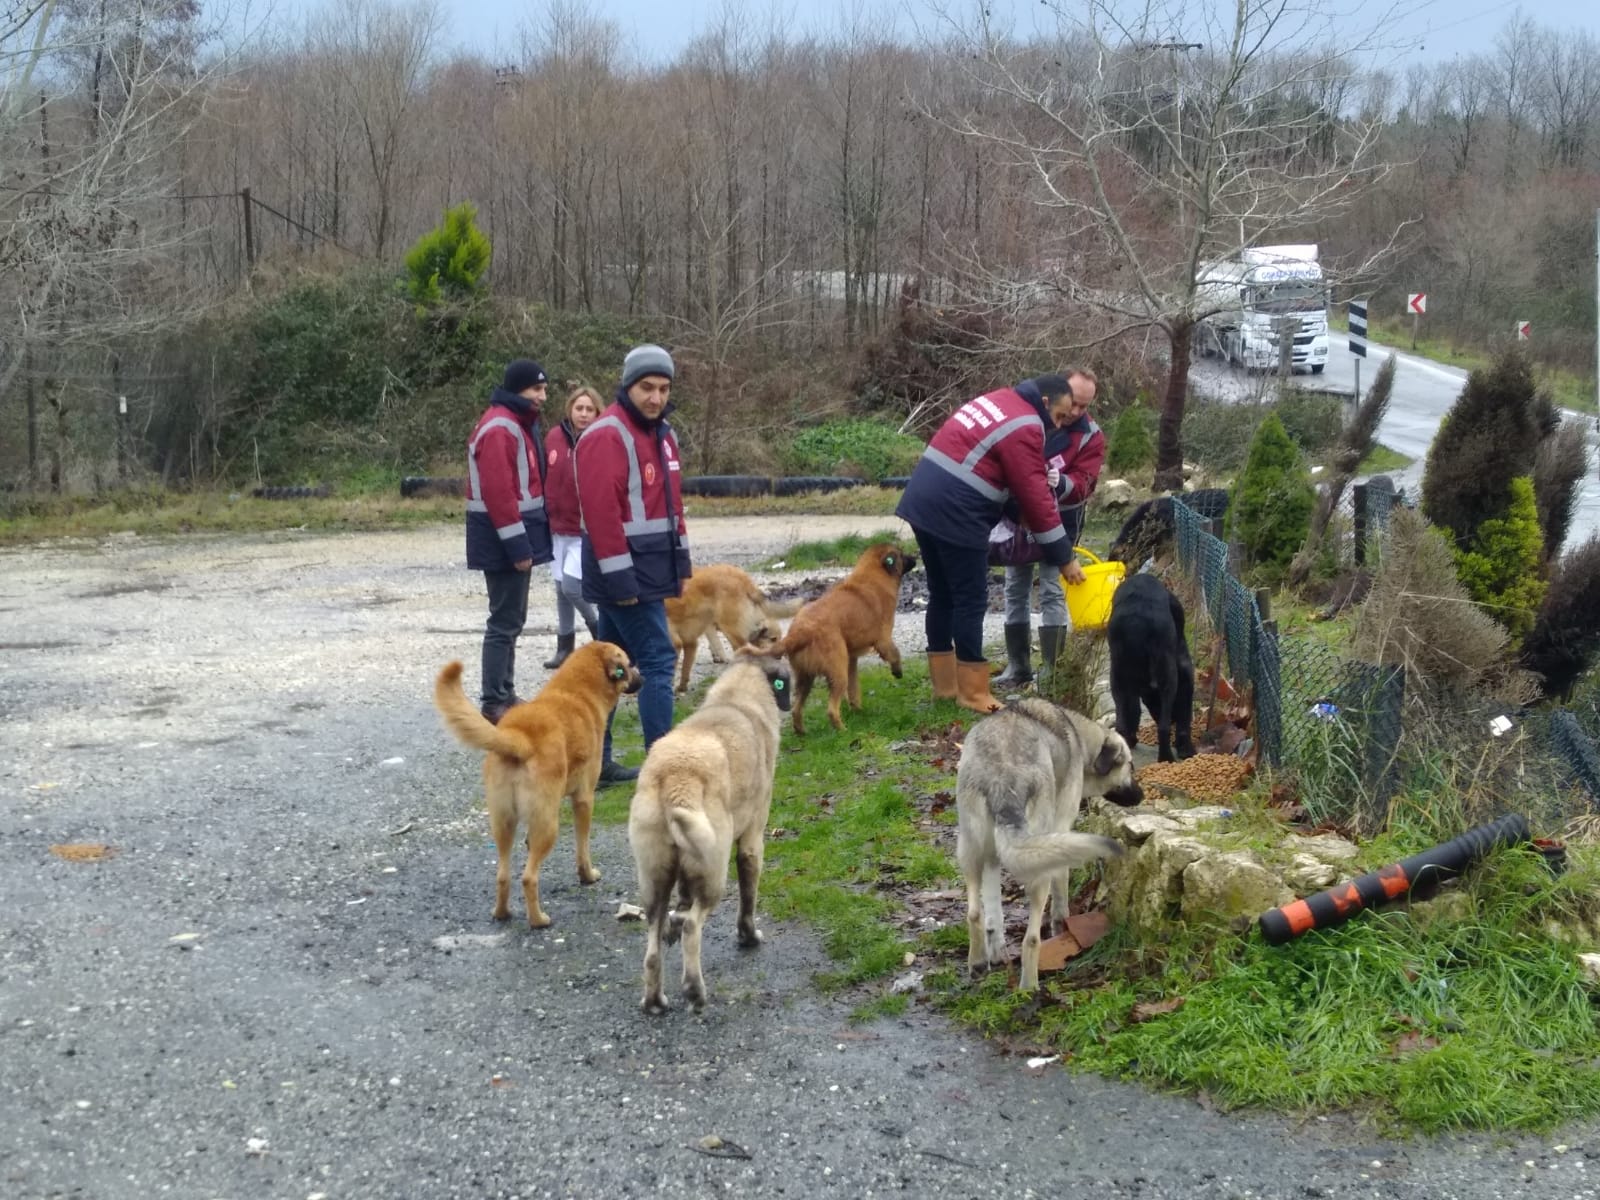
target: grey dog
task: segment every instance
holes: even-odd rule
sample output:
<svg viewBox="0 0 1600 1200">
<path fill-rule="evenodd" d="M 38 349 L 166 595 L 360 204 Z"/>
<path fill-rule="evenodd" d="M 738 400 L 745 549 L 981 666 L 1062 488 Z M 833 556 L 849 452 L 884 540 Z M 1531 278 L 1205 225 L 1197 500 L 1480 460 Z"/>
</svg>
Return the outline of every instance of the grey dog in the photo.
<svg viewBox="0 0 1600 1200">
<path fill-rule="evenodd" d="M 1020 990 L 1037 988 L 1041 922 L 1046 900 L 1053 892 L 1056 917 L 1065 919 L 1068 870 L 1121 853 L 1120 845 L 1110 838 L 1071 832 L 1084 798 L 1102 795 L 1122 806 L 1138 805 L 1143 795 L 1132 777 L 1132 755 L 1123 737 L 1088 717 L 1042 699 L 1028 697 L 974 724 L 963 745 L 957 777 L 958 838 L 957 855 L 966 883 L 970 970 L 1004 962 L 1004 917 L 1000 897 L 1001 867 L 1023 884 L 1029 902 L 1029 922 L 1022 948 Z"/>
</svg>

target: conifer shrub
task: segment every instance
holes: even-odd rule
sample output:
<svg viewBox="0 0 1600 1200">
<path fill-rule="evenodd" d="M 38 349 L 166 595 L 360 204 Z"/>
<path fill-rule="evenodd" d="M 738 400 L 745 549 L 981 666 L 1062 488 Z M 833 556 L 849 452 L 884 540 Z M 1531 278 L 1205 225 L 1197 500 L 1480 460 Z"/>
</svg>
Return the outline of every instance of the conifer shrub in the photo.
<svg viewBox="0 0 1600 1200">
<path fill-rule="evenodd" d="M 1236 486 L 1230 512 L 1230 538 L 1238 543 L 1248 564 L 1269 577 L 1285 569 L 1307 536 L 1315 499 L 1314 492 L 1300 454 L 1275 413 L 1262 420 L 1251 443 L 1244 469 Z"/>
<path fill-rule="evenodd" d="M 1515 639 L 1520 639 L 1531 630 L 1546 589 L 1543 573 L 1543 543 L 1531 477 L 1521 477 L 1510 480 L 1507 515 L 1482 521 L 1467 549 L 1457 549 L 1457 573 L 1465 589 Z"/>
<path fill-rule="evenodd" d="M 1154 463 L 1154 445 L 1151 435 L 1147 410 L 1137 404 L 1127 407 L 1118 415 L 1108 439 L 1105 471 L 1117 474 L 1143 469 Z"/>
<path fill-rule="evenodd" d="M 489 263 L 491 252 L 490 240 L 475 224 L 476 209 L 469 201 L 446 210 L 440 225 L 422 236 L 405 257 L 407 292 L 419 306 L 432 306 L 446 300 L 458 302 L 475 298 L 482 290 L 482 276 Z"/>
<path fill-rule="evenodd" d="M 1521 665 L 1538 676 L 1543 695 L 1567 700 L 1578 678 L 1592 666 L 1600 654 L 1600 535 L 1593 535 L 1554 565 L 1547 589 L 1532 628 L 1521 647 Z"/>
</svg>

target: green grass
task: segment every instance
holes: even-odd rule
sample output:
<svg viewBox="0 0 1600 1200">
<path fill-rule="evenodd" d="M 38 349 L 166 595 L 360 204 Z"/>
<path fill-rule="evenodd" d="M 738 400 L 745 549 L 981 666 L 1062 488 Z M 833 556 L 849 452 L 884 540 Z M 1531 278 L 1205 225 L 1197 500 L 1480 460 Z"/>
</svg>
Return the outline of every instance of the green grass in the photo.
<svg viewBox="0 0 1600 1200">
<path fill-rule="evenodd" d="M 799 570 L 811 570 L 827 566 L 852 567 L 867 547 L 879 542 L 900 542 L 899 533 L 893 529 L 883 529 L 864 535 L 850 534 L 835 539 L 797 543 L 760 565 L 767 570 L 782 562 L 784 569 Z"/>
<path fill-rule="evenodd" d="M 1357 473 L 1361 475 L 1368 475 L 1400 470 L 1410 465 L 1414 460 L 1382 444 L 1376 444 L 1358 466 Z"/>
</svg>

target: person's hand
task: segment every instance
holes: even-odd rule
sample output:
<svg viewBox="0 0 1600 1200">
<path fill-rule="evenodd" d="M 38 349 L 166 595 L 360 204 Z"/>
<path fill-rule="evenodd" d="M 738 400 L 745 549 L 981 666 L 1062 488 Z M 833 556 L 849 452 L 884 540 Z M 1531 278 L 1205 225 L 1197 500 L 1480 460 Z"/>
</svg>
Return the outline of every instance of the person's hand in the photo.
<svg viewBox="0 0 1600 1200">
<path fill-rule="evenodd" d="M 1047 470 L 1046 477 L 1048 486 L 1053 490 L 1060 484 L 1061 474 L 1058 468 L 1052 466 Z"/>
<path fill-rule="evenodd" d="M 637 596 L 616 601 L 617 606 L 622 607 L 636 606 L 638 602 Z"/>
<path fill-rule="evenodd" d="M 532 562 L 531 558 L 515 562 L 514 569 L 520 572 L 527 572 L 531 570 Z"/>
<path fill-rule="evenodd" d="M 1075 558 L 1062 568 L 1062 577 L 1067 583 L 1076 585 L 1085 582 L 1086 576 L 1080 563 Z"/>
</svg>

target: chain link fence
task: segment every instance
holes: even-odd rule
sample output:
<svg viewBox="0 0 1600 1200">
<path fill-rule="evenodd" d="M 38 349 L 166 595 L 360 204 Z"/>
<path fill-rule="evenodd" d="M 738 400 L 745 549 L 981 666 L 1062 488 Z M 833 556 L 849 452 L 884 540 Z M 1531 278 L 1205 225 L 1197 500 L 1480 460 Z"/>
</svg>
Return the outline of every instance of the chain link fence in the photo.
<svg viewBox="0 0 1600 1200">
<path fill-rule="evenodd" d="M 1468 792 L 1463 809 L 1479 806 L 1493 816 L 1510 805 L 1547 824 L 1593 808 L 1600 799 L 1600 755 L 1590 731 L 1567 708 L 1512 709 L 1478 697 L 1408 696 L 1404 667 L 1360 662 L 1316 634 L 1282 634 L 1264 610 L 1267 595 L 1250 591 L 1231 571 L 1228 547 L 1205 518 L 1177 500 L 1173 506 L 1178 567 L 1191 592 L 1189 610 L 1197 658 L 1228 679 L 1252 712 L 1261 763 L 1294 774 L 1301 800 L 1313 818 L 1372 831 L 1386 825 L 1391 801 L 1407 782 L 1408 771 L 1431 770 L 1436 783 Z M 1375 566 L 1390 512 L 1406 499 L 1392 489 L 1362 489 L 1353 500 L 1360 562 Z"/>
</svg>

